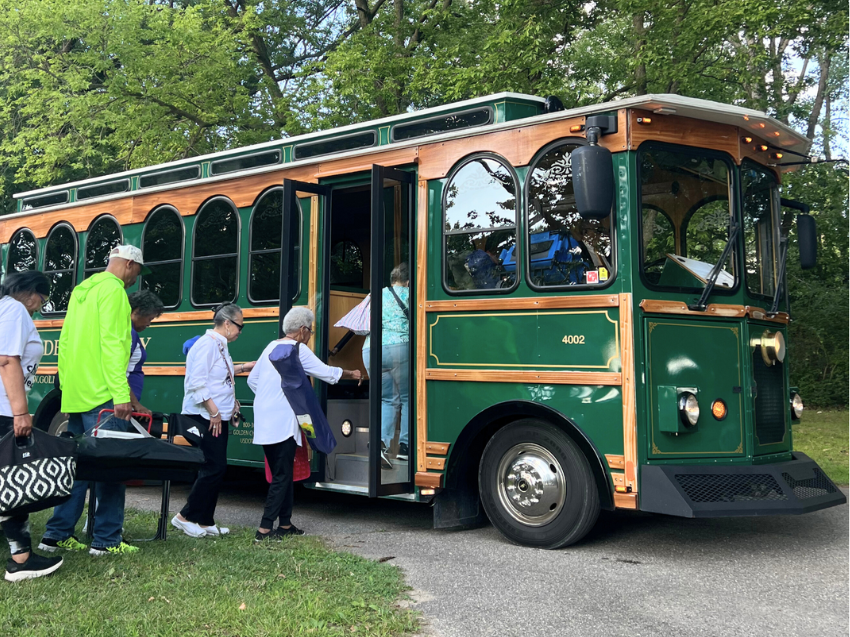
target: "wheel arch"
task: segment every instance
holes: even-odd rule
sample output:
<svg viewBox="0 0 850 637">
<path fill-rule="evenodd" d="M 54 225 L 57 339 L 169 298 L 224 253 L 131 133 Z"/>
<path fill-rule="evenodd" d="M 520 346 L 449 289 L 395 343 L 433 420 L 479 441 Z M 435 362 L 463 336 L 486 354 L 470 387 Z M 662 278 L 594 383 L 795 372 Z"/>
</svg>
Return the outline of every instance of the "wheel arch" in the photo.
<svg viewBox="0 0 850 637">
<path fill-rule="evenodd" d="M 477 481 L 478 469 L 486 444 L 497 431 L 511 423 L 524 418 L 536 418 L 550 423 L 558 427 L 567 434 L 580 449 L 588 460 L 599 494 L 600 507 L 606 510 L 613 510 L 613 498 L 605 464 L 599 451 L 583 431 L 571 420 L 563 414 L 549 407 L 529 401 L 509 401 L 488 407 L 471 419 L 463 429 L 451 449 L 446 466 L 446 488 L 459 491 L 471 489 L 477 494 Z"/>
</svg>

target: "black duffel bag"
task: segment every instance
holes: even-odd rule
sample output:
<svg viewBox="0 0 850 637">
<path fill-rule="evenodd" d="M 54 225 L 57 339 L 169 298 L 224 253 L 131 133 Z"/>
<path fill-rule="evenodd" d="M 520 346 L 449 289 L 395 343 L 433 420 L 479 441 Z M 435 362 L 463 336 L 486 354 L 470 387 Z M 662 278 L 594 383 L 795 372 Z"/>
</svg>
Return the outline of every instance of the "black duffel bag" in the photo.
<svg viewBox="0 0 850 637">
<path fill-rule="evenodd" d="M 77 480 L 105 482 L 122 482 L 128 480 L 153 480 L 194 481 L 201 466 L 204 462 L 204 454 L 200 449 L 172 444 L 165 440 L 141 435 L 136 438 L 119 438 L 84 435 L 74 437 L 77 444 Z"/>
<path fill-rule="evenodd" d="M 75 478 L 76 464 L 76 447 L 73 441 L 57 438 L 34 428 L 27 438 L 15 439 L 13 430 L 0 439 L 0 515 L 7 516 L 23 515 L 55 506 L 69 500 Z"/>
</svg>

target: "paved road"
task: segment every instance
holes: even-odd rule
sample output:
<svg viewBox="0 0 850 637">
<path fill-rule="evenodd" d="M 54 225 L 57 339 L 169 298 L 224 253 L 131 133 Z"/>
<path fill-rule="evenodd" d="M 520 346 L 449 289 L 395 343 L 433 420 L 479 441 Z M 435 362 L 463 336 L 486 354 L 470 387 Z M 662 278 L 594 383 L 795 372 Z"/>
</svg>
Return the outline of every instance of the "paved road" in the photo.
<svg viewBox="0 0 850 637">
<path fill-rule="evenodd" d="M 404 570 L 417 608 L 427 620 L 426 634 L 442 637 L 629 636 L 819 636 L 848 635 L 848 506 L 843 506 L 804 516 L 739 519 L 689 520 L 638 513 L 607 514 L 581 545 L 553 552 L 510 545 L 492 526 L 463 531 L 432 531 L 430 510 L 427 506 L 302 490 L 297 494 L 295 522 L 310 533 L 322 535 L 334 546 L 372 558 L 389 557 Z M 264 496 L 263 484 L 244 480 L 227 482 L 216 516 L 222 524 L 257 525 Z M 128 489 L 128 507 L 159 509 L 155 488 Z M 173 494 L 172 508 L 183 506 L 186 490 L 181 487 Z"/>
</svg>

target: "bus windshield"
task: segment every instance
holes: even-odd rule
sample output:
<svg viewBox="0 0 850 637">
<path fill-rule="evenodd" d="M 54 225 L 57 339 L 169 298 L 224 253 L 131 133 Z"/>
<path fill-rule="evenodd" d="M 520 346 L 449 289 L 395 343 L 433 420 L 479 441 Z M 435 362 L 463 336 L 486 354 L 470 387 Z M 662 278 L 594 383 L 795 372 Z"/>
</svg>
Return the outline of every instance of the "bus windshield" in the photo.
<svg viewBox="0 0 850 637">
<path fill-rule="evenodd" d="M 642 271 L 644 280 L 651 286 L 669 289 L 691 290 L 704 288 L 710 272 L 721 257 L 730 237 L 732 216 L 731 199 L 731 173 L 729 164 L 716 152 L 647 144 L 642 147 L 639 157 L 642 243 Z M 733 288 L 736 280 L 734 251 L 730 251 L 716 280 L 715 289 Z"/>
</svg>

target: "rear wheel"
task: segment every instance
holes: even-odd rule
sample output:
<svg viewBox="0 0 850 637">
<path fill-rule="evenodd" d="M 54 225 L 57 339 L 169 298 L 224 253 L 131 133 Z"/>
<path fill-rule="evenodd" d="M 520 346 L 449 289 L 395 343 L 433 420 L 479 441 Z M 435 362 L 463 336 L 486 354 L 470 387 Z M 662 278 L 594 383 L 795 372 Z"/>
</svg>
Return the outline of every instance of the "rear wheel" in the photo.
<svg viewBox="0 0 850 637">
<path fill-rule="evenodd" d="M 599 496 L 587 458 L 566 433 L 551 424 L 535 420 L 522 420 L 507 426 L 496 433 L 485 448 L 479 470 L 479 489 L 486 513 L 493 524 L 509 539 L 519 544 L 549 549 L 556 549 L 579 541 L 593 526 L 600 512 Z"/>
</svg>

